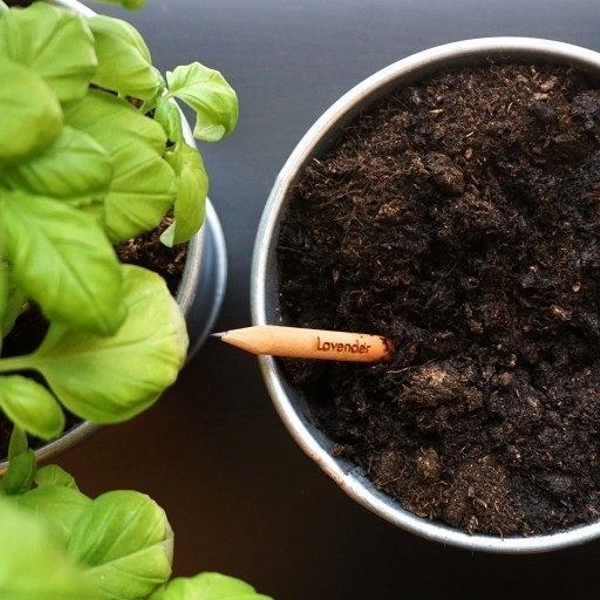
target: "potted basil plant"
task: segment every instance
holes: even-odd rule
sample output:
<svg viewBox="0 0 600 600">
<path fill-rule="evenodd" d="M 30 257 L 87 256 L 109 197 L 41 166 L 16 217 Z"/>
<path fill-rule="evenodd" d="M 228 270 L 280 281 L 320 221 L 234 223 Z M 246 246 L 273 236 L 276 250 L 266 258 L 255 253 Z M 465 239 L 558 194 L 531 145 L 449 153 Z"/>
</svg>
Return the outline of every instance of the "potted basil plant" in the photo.
<svg viewBox="0 0 600 600">
<path fill-rule="evenodd" d="M 182 98 L 197 110 L 196 137 L 214 142 L 234 128 L 238 107 L 234 92 L 219 74 L 196 63 L 168 74 L 166 82 L 151 64 L 148 49 L 138 33 L 125 22 L 97 16 L 75 2 L 57 2 L 10 9 L 0 2 L 0 223 L 0 408 L 14 424 L 8 450 L 8 466 L 0 482 L 0 520 L 10 541 L 0 553 L 0 596 L 21 599 L 66 598 L 192 600 L 197 597 L 268 599 L 240 580 L 214 573 L 172 580 L 173 532 L 162 509 L 146 495 L 132 491 L 111 491 L 93 499 L 80 492 L 73 478 L 54 464 L 38 469 L 36 453 L 29 448 L 27 434 L 48 440 L 60 434 L 66 422 L 62 407 L 97 424 L 128 419 L 148 407 L 175 378 L 185 359 L 189 340 L 182 311 L 194 301 L 194 285 L 184 284 L 178 305 L 161 276 L 149 269 L 121 263 L 113 246 L 156 228 L 170 209 L 175 217 L 161 237 L 167 246 L 191 241 L 191 265 L 198 268 L 198 233 L 204 217 L 207 181 L 202 162 L 173 98 Z M 13 335 L 36 307 L 43 317 L 41 337 L 27 354 L 14 353 Z M 125 0 L 123 4 L 136 7 L 141 2 Z"/>
<path fill-rule="evenodd" d="M 189 342 L 181 307 L 175 302 L 162 277 L 150 269 L 123 263 L 115 248 L 123 242 L 154 231 L 169 218 L 170 223 L 160 236 L 165 247 L 188 243 L 189 264 L 179 299 L 188 314 L 195 301 L 197 281 L 206 304 L 207 290 L 202 289 L 203 250 L 207 241 L 223 250 L 218 222 L 207 202 L 208 179 L 203 162 L 175 100 L 184 102 L 195 112 L 194 138 L 213 143 L 234 129 L 238 115 L 237 96 L 220 73 L 198 63 L 178 67 L 164 77 L 152 64 L 150 53 L 140 33 L 125 21 L 96 14 L 75 2 L 36 2 L 25 8 L 11 7 L 0 1 L 0 410 L 9 420 L 30 435 L 47 441 L 57 438 L 65 428 L 65 410 L 88 423 L 102 424 L 123 421 L 148 408 L 175 379 L 185 360 Z M 224 282 L 224 267 L 221 263 L 211 281 L 217 288 L 205 308 L 213 320 Z M 42 325 L 38 338 L 19 330 L 30 313 L 40 312 Z M 12 341 L 16 335 L 35 340 L 33 348 L 15 350 Z M 213 217 L 208 237 L 202 227 L 206 214 Z M 86 424 L 71 434 L 72 442 L 85 433 Z"/>
</svg>

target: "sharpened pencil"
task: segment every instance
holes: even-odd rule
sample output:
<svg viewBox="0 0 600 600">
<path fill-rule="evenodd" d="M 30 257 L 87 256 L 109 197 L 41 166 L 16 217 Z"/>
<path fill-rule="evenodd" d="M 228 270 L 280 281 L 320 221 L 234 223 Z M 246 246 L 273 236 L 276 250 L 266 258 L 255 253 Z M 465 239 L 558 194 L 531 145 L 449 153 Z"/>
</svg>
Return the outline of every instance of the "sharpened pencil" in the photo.
<svg viewBox="0 0 600 600">
<path fill-rule="evenodd" d="M 252 353 L 286 357 L 361 362 L 370 363 L 390 360 L 393 352 L 393 343 L 383 336 L 357 333 L 272 325 L 259 325 L 213 334 L 224 342 Z"/>
</svg>

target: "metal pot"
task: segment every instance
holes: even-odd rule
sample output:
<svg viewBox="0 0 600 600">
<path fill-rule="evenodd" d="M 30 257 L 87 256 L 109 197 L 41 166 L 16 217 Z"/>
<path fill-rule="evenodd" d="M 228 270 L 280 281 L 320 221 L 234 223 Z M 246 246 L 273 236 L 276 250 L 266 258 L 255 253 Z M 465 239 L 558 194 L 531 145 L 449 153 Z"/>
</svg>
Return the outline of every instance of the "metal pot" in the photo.
<svg viewBox="0 0 600 600">
<path fill-rule="evenodd" d="M 252 319 L 255 325 L 281 323 L 278 301 L 278 273 L 275 255 L 280 220 L 286 210 L 290 189 L 309 160 L 323 155 L 334 142 L 345 125 L 363 109 L 392 90 L 420 81 L 436 72 L 455 67 L 485 65 L 491 58 L 496 62 L 546 63 L 576 66 L 600 82 L 600 54 L 583 48 L 558 42 L 531 38 L 501 37 L 462 41 L 437 47 L 421 52 L 388 66 L 357 85 L 331 106 L 313 125 L 295 148 L 276 179 L 263 213 L 254 250 L 251 284 Z M 333 456 L 331 452 L 332 442 L 312 424 L 307 404 L 300 391 L 288 382 L 273 357 L 263 356 L 258 359 L 265 382 L 275 407 L 286 427 L 304 451 L 352 498 L 373 512 L 397 526 L 428 539 L 472 550 L 502 553 L 528 553 L 548 551 L 583 543 L 600 536 L 600 522 L 551 534 L 526 537 L 497 537 L 485 535 L 470 535 L 463 531 L 419 517 L 405 510 L 394 500 L 377 489 L 359 468 L 345 460 Z"/>
</svg>

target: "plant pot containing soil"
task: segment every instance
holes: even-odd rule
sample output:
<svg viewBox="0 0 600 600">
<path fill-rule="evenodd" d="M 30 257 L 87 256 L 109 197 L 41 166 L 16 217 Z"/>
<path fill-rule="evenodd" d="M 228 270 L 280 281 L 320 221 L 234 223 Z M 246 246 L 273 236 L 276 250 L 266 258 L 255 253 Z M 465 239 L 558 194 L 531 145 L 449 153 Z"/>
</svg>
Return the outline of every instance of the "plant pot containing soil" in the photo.
<svg viewBox="0 0 600 600">
<path fill-rule="evenodd" d="M 0 63 L 2 73 L 0 163 L 0 407 L 6 418 L 0 429 L 0 456 L 6 456 L 12 426 L 45 443 L 33 444 L 38 459 L 45 459 L 83 439 L 99 425 L 124 421 L 147 409 L 176 378 L 180 369 L 207 337 L 221 308 L 226 278 L 226 252 L 219 220 L 207 197 L 208 179 L 195 140 L 216 142 L 236 127 L 237 97 L 220 73 L 195 62 L 163 75 L 152 65 L 150 53 L 140 34 L 126 21 L 99 15 L 74 0 L 54 0 L 20 8 L 1 6 Z M 194 130 L 188 125 L 175 99 L 188 103 L 195 116 Z"/>
<path fill-rule="evenodd" d="M 372 365 L 259 357 L 264 379 L 280 418 L 306 453 L 354 499 L 392 523 L 431 540 L 481 551 L 522 553 L 552 550 L 588 541 L 600 535 L 600 393 L 599 314 L 597 304 L 600 167 L 600 54 L 571 45 L 527 38 L 490 38 L 454 43 L 422 52 L 383 69 L 344 95 L 307 132 L 279 174 L 265 208 L 256 241 L 252 278 L 252 316 L 254 324 L 280 324 L 381 334 L 393 339 L 395 352 L 391 362 Z"/>
</svg>

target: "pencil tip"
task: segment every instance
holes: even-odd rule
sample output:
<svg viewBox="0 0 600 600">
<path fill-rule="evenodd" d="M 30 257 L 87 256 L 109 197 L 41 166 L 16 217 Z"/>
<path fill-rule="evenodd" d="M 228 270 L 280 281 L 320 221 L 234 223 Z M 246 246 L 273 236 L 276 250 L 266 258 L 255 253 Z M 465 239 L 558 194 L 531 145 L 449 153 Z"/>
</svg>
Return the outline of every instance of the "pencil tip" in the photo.
<svg viewBox="0 0 600 600">
<path fill-rule="evenodd" d="M 218 332 L 210 334 L 211 337 L 213 337 L 221 339 L 225 336 L 226 332 Z"/>
</svg>

